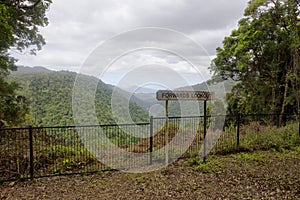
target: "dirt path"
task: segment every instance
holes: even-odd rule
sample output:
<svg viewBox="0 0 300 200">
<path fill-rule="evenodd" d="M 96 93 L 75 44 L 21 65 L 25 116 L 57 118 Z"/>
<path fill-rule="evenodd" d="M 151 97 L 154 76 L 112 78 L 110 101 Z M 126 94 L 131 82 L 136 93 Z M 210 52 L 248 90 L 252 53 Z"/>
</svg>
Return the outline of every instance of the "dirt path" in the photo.
<svg viewBox="0 0 300 200">
<path fill-rule="evenodd" d="M 142 174 L 131 174 L 112 171 L 89 175 L 82 175 L 44 178 L 34 179 L 33 181 L 17 182 L 8 182 L 0 185 L 0 199 L 300 199 L 300 158 L 299 154 L 274 155 L 270 152 L 264 153 L 265 156 L 243 154 L 224 156 L 219 156 L 215 158 L 222 167 L 213 170 L 212 172 L 204 173 L 196 169 L 195 165 L 187 166 L 187 160 L 181 160 L 167 168 L 154 172 Z"/>
</svg>

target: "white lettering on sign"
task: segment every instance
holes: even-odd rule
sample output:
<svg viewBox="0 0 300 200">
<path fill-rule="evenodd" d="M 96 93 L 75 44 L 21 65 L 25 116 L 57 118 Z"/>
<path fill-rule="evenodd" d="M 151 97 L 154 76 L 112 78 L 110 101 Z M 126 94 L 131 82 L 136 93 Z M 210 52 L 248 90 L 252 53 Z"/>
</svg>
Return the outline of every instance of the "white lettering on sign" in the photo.
<svg viewBox="0 0 300 200">
<path fill-rule="evenodd" d="M 210 92 L 206 91 L 177 91 L 163 90 L 159 90 L 158 92 L 157 90 L 156 96 L 157 100 L 210 100 L 212 95 Z"/>
</svg>

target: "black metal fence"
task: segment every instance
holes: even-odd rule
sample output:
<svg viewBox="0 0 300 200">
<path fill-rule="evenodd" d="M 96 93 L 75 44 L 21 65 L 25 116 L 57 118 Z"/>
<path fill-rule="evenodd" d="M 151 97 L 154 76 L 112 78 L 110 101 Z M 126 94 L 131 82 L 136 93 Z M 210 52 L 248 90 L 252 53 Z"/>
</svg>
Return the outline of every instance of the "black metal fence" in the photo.
<svg viewBox="0 0 300 200">
<path fill-rule="evenodd" d="M 190 157 L 209 153 L 221 154 L 241 150 L 250 150 L 275 148 L 288 148 L 298 141 L 300 137 L 300 124 L 299 115 L 284 115 L 283 119 L 282 128 L 279 128 L 278 115 L 243 115 L 239 114 L 234 116 L 208 116 L 204 124 L 204 116 L 186 117 L 173 117 L 168 119 L 168 129 L 166 129 L 166 118 L 151 118 L 149 123 L 113 125 L 50 127 L 36 127 L 0 129 L 0 181 L 58 175 L 95 172 L 116 168 L 120 169 L 137 168 L 143 166 L 148 167 L 158 163 L 167 164 L 175 160 L 179 157 Z M 211 128 L 210 124 L 222 122 L 221 118 L 225 118 L 225 125 L 223 130 Z M 204 140 L 204 134 L 207 130 L 207 134 Z M 206 129 L 203 128 L 206 123 Z"/>
</svg>

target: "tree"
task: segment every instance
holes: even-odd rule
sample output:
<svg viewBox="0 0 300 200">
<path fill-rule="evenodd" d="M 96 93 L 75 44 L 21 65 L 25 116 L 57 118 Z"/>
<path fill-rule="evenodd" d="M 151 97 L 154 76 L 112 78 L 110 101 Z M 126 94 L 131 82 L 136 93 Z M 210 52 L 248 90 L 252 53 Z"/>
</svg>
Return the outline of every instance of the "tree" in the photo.
<svg viewBox="0 0 300 200">
<path fill-rule="evenodd" d="M 300 111 L 299 109 L 300 95 L 300 61 L 299 57 L 300 39 L 300 25 L 299 12 L 300 4 L 298 0 L 288 0 L 284 1 L 274 0 L 251 0 L 245 11 L 244 16 L 239 22 L 238 29 L 232 31 L 231 35 L 223 40 L 223 48 L 217 47 L 217 56 L 213 61 L 211 67 L 213 74 L 213 80 L 217 81 L 231 79 L 237 81 L 237 84 L 227 96 L 228 104 L 228 113 L 233 114 L 240 111 L 243 112 L 260 113 L 269 112 L 279 113 L 292 112 L 296 113 Z"/>
<path fill-rule="evenodd" d="M 45 43 L 44 39 L 38 31 L 38 27 L 46 26 L 48 23 L 45 13 L 51 4 L 51 0 L 2 0 L 0 3 L 0 29 L 1 33 L 0 40 L 0 120 L 4 120 L 10 124 L 14 124 L 19 123 L 24 116 L 27 110 L 25 100 L 25 98 L 16 94 L 16 90 L 20 87 L 15 83 L 7 83 L 6 78 L 10 70 L 16 70 L 17 68 L 15 65 L 16 60 L 9 54 L 10 50 L 22 52 L 28 48 L 32 54 L 35 54 L 37 50 L 40 50 Z"/>
</svg>

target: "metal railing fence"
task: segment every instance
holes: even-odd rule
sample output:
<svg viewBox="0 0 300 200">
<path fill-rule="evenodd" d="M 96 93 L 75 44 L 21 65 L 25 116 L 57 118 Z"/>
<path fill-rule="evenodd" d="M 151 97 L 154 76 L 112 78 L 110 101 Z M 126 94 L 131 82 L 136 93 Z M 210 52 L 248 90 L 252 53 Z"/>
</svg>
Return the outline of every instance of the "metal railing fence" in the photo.
<svg viewBox="0 0 300 200">
<path fill-rule="evenodd" d="M 180 157 L 190 157 L 203 155 L 203 143 L 207 146 L 207 153 L 222 154 L 241 150 L 248 151 L 259 149 L 280 148 L 288 148 L 299 141 L 300 135 L 300 115 L 287 114 L 283 115 L 284 123 L 278 126 L 279 115 L 267 114 L 239 114 L 231 115 L 208 116 L 206 125 L 207 135 L 204 139 L 204 116 L 174 117 L 168 118 L 168 130 L 166 130 L 166 118 L 152 118 L 148 123 L 112 125 L 78 126 L 10 128 L 0 129 L 0 181 L 31 178 L 58 175 L 96 172 L 113 169 L 101 160 L 105 159 L 109 163 L 118 162 L 118 169 L 125 167 L 148 166 L 160 162 L 170 163 Z M 226 118 L 223 130 L 210 128 L 213 123 L 222 123 L 222 118 Z M 103 148 L 115 147 L 119 149 L 109 154 L 99 151 Z M 122 156 L 122 152 L 130 152 L 136 155 L 135 159 L 130 159 Z M 141 153 L 145 157 L 139 157 Z"/>
</svg>

